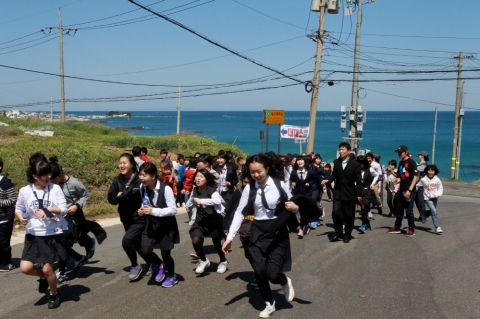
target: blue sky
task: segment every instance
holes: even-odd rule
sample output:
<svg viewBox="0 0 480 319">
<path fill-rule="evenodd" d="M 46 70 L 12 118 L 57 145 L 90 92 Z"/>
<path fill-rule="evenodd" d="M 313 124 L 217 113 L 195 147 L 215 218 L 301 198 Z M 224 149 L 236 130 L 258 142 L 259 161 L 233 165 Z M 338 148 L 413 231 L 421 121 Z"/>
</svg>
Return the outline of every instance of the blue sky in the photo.
<svg viewBox="0 0 480 319">
<path fill-rule="evenodd" d="M 142 16 L 152 17 L 149 13 L 138 8 L 127 0 L 66 0 L 62 1 L 46 0 L 0 1 L 0 65 L 59 74 L 59 44 L 56 29 L 47 37 L 39 31 L 46 26 L 58 27 L 58 8 L 62 7 L 63 27 L 79 28 L 74 36 L 64 35 L 65 75 L 93 79 L 144 84 L 183 85 L 184 95 L 215 93 L 288 85 L 295 83 L 228 52 L 160 18 L 127 24 Z M 396 1 L 379 0 L 364 6 L 361 45 L 361 70 L 371 72 L 456 70 L 457 61 L 452 58 L 460 51 L 480 57 L 480 38 L 478 34 L 480 5 L 479 1 Z M 193 0 L 142 1 L 146 4 L 204 35 L 263 64 L 290 75 L 305 73 L 296 77 L 303 81 L 311 80 L 314 63 L 315 43 L 304 35 L 317 31 L 319 15 L 310 11 L 311 1 Z M 128 98 L 127 102 L 67 102 L 67 112 L 79 110 L 176 110 L 176 87 L 152 87 L 101 83 L 66 78 L 65 83 L 66 99 Z M 362 99 L 358 102 L 369 110 L 433 110 L 436 106 L 440 111 L 454 110 L 456 80 L 414 82 L 360 82 Z M 320 88 L 318 111 L 340 110 L 340 105 L 350 105 L 352 74 L 330 72 L 352 70 L 356 15 L 343 16 L 345 0 L 340 14 L 326 16 L 325 28 L 331 36 L 326 42 L 322 66 L 322 77 L 336 81 L 334 85 Z M 182 98 L 182 110 L 260 110 L 264 109 L 309 110 L 310 98 L 301 84 L 288 87 L 231 94 L 209 95 Z M 60 99 L 59 77 L 0 67 L 0 108 L 7 106 L 19 109 L 21 104 L 41 102 Z M 366 73 L 360 76 L 361 80 L 455 78 L 457 73 L 392 74 Z M 465 86 L 465 107 L 479 108 L 475 103 L 480 95 L 480 80 L 467 80 Z M 464 68 L 480 70 L 480 63 L 477 59 L 465 61 Z M 254 79 L 255 83 L 225 87 L 224 84 Z M 49 110 L 49 105 L 20 107 L 25 110 Z M 464 72 L 465 77 L 480 78 L 480 72 Z M 208 90 L 200 86 L 213 84 L 224 86 Z M 117 22 L 116 27 L 104 27 Z M 53 109 L 59 110 L 58 102 Z"/>
</svg>

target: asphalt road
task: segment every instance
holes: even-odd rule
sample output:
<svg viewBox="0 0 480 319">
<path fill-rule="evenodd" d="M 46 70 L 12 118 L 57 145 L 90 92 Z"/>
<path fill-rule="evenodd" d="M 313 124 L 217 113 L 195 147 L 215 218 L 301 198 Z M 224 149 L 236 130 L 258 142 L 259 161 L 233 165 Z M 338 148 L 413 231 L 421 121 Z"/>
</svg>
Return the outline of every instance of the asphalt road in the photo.
<svg viewBox="0 0 480 319">
<path fill-rule="evenodd" d="M 445 194 L 439 201 L 438 210 L 441 225 L 445 233 L 436 235 L 430 218 L 426 224 L 418 223 L 416 236 L 408 238 L 403 234 L 387 234 L 386 229 L 393 224 L 393 219 L 374 214 L 373 231 L 363 235 L 357 235 L 348 245 L 342 242 L 330 243 L 326 237 L 331 231 L 331 203 L 326 203 L 327 213 L 323 225 L 300 240 L 292 233 L 293 271 L 288 274 L 292 279 L 296 294 L 293 303 L 287 303 L 279 286 L 272 286 L 278 309 L 271 318 L 480 318 L 480 195 L 479 186 L 445 183 Z M 109 238 L 97 250 L 94 257 L 77 275 L 69 274 L 70 280 L 59 287 L 62 303 L 59 309 L 51 310 L 47 309 L 47 297 L 37 292 L 36 278 L 23 275 L 18 269 L 5 273 L 0 273 L 2 293 L 0 300 L 0 318 L 45 318 L 54 316 L 58 318 L 254 318 L 265 307 L 258 291 L 247 287 L 247 282 L 253 278 L 250 266 L 244 257 L 238 239 L 234 242 L 232 254 L 227 255 L 231 265 L 225 274 L 216 274 L 216 267 L 219 260 L 210 241 L 206 239 L 206 250 L 212 263 L 203 276 L 197 277 L 194 273 L 195 263 L 188 255 L 193 251 L 189 238 L 185 215 L 178 215 L 182 242 L 172 252 L 180 282 L 173 288 L 163 288 L 145 276 L 134 282 L 128 282 L 128 260 L 121 247 L 123 229 L 121 224 L 107 228 Z M 13 246 L 14 261 L 18 265 L 23 244 Z"/>
</svg>

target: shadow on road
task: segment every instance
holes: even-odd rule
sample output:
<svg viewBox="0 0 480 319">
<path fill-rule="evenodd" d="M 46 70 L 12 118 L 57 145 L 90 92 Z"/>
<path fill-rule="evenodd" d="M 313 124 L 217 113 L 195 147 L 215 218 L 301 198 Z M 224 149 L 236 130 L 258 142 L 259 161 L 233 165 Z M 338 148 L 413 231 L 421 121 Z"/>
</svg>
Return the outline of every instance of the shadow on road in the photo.
<svg viewBox="0 0 480 319">
<path fill-rule="evenodd" d="M 82 298 L 80 298 L 82 294 L 90 293 L 91 289 L 82 285 L 64 285 L 58 288 L 58 292 L 60 295 L 60 299 L 62 303 L 64 303 L 70 301 L 78 302 Z M 48 303 L 48 294 L 45 294 L 41 299 L 34 304 L 36 306 L 40 306 L 44 305 Z"/>
</svg>

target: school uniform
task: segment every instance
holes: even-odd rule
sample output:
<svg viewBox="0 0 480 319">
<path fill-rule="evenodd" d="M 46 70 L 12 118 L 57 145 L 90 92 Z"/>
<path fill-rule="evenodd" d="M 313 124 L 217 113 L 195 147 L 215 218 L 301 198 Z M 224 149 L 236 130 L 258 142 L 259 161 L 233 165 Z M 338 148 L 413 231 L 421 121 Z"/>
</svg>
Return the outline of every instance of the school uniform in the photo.
<svg viewBox="0 0 480 319">
<path fill-rule="evenodd" d="M 290 185 L 295 182 L 295 186 L 292 186 L 292 195 L 304 195 L 311 196 L 312 191 L 312 187 L 316 181 L 316 176 L 311 169 L 305 169 L 301 170 L 299 169 L 297 170 L 292 170 L 290 177 Z M 305 186 L 308 182 L 309 186 Z"/>
<path fill-rule="evenodd" d="M 10 179 L 1 174 L 0 175 L 0 264 L 6 266 L 12 264 L 12 255 L 10 242 L 14 224 L 15 210 L 15 205 L 17 198 L 14 186 Z"/>
<path fill-rule="evenodd" d="M 219 192 L 224 201 L 226 206 L 231 198 L 233 193 L 234 193 L 235 187 L 238 182 L 238 177 L 236 173 L 234 168 L 228 164 L 226 164 L 222 169 L 218 171 L 220 178 L 218 189 Z M 223 186 L 224 182 L 229 182 L 230 186 Z"/>
<path fill-rule="evenodd" d="M 369 188 L 372 184 L 374 177 L 369 169 L 361 169 L 362 183 L 362 202 L 360 203 L 361 207 L 361 211 L 362 225 L 365 225 L 369 223 L 368 218 L 368 213 L 370 210 L 370 205 L 373 199 L 373 191 Z M 376 174 L 376 172 L 373 173 Z"/>
<path fill-rule="evenodd" d="M 22 253 L 22 259 L 34 263 L 41 263 L 54 262 L 68 259 L 63 233 L 68 227 L 64 217 L 67 213 L 66 201 L 63 193 L 59 186 L 51 183 L 42 190 L 35 189 L 33 184 L 20 188 L 19 195 L 16 204 L 15 210 L 18 211 L 25 209 L 29 216 L 29 220 L 26 226 L 26 233 L 23 252 Z M 60 208 L 61 212 L 60 215 L 50 213 L 51 217 L 44 219 L 37 218 L 35 214 L 36 210 L 42 209 L 52 207 Z"/>
<path fill-rule="evenodd" d="M 201 238 L 210 237 L 213 239 L 222 238 L 224 237 L 223 228 L 223 218 L 222 214 L 224 210 L 222 203 L 222 198 L 215 187 L 207 186 L 204 191 L 200 193 L 197 187 L 195 187 L 186 205 L 188 209 L 196 205 L 196 216 L 195 221 L 191 227 L 189 232 L 191 238 L 197 237 Z M 197 206 L 194 202 L 194 198 L 198 198 L 201 199 L 201 204 Z"/>
<path fill-rule="evenodd" d="M 141 198 L 144 198 L 146 192 L 153 209 L 151 215 L 148 215 L 145 229 L 142 235 L 141 247 L 157 247 L 163 250 L 170 250 L 174 248 L 174 244 L 178 244 L 180 240 L 178 225 L 175 217 L 177 210 L 175 203 L 175 198 L 171 187 L 163 182 L 157 181 L 155 188 L 151 190 L 142 185 Z"/>
<path fill-rule="evenodd" d="M 250 183 L 244 189 L 226 240 L 233 240 L 245 218 L 245 214 L 254 216 L 254 220 L 250 229 L 249 242 L 248 248 L 252 266 L 255 271 L 266 271 L 270 273 L 283 273 L 291 270 L 292 263 L 289 233 L 285 222 L 278 223 L 276 219 L 283 218 L 284 210 L 284 204 L 291 196 L 288 185 L 282 182 L 277 181 L 277 184 L 270 176 L 262 190 L 256 181 L 253 188 Z M 255 192 L 254 197 L 249 194 Z"/>
</svg>

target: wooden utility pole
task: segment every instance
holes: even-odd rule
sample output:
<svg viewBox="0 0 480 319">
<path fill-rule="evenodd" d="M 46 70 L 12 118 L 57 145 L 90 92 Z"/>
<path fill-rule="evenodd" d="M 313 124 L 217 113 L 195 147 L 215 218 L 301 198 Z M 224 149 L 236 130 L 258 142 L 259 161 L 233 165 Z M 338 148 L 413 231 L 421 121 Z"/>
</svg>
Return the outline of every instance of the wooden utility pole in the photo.
<svg viewBox="0 0 480 319">
<path fill-rule="evenodd" d="M 321 0 L 320 8 L 319 27 L 316 39 L 317 44 L 316 51 L 315 61 L 314 76 L 313 80 L 311 101 L 309 123 L 309 134 L 306 153 L 309 153 L 313 151 L 314 145 L 317 111 L 318 100 L 320 77 L 320 73 L 321 63 L 323 52 L 323 41 L 324 33 L 324 29 L 326 13 L 326 8 L 327 0 Z"/>
<path fill-rule="evenodd" d="M 178 96 L 177 113 L 177 129 L 176 131 L 177 135 L 180 134 L 180 120 L 181 112 L 180 114 L 181 102 L 181 85 L 179 82 L 178 91 Z"/>
</svg>

